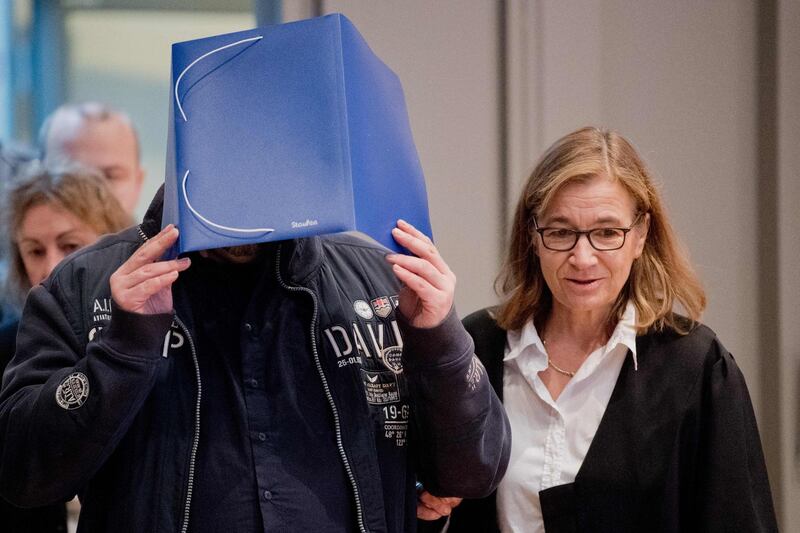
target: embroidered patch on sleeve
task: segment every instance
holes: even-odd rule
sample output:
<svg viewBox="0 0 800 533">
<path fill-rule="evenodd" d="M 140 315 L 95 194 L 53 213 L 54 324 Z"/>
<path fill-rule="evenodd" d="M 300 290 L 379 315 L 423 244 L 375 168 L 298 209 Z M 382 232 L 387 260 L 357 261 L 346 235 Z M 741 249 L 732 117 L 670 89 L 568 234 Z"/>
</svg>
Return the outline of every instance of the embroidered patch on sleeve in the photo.
<svg viewBox="0 0 800 533">
<path fill-rule="evenodd" d="M 485 371 L 484 367 L 477 357 L 473 356 L 470 366 L 466 374 L 466 381 L 470 391 L 474 391 L 480 382 Z"/>
<path fill-rule="evenodd" d="M 76 372 L 69 375 L 57 388 L 55 397 L 58 405 L 67 410 L 72 410 L 80 408 L 85 402 L 89 394 L 89 384 L 87 376 L 80 372 Z"/>
</svg>

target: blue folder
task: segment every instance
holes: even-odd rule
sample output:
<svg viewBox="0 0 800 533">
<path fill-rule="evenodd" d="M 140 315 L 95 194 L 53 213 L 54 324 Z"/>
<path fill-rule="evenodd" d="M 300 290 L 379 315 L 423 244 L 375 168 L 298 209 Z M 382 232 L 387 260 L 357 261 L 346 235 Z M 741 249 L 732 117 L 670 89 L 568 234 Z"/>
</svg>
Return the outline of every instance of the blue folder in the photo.
<svg viewBox="0 0 800 533">
<path fill-rule="evenodd" d="M 402 88 L 397 77 L 372 51 L 352 23 L 344 15 L 336 14 L 313 19 L 178 43 L 172 45 L 172 83 L 165 187 L 164 224 L 175 223 L 181 231 L 176 253 L 180 252 L 273 241 L 352 230 L 364 232 L 390 249 L 400 250 L 390 233 L 398 217 L 407 220 L 427 235 L 431 235 L 424 178 L 410 130 Z"/>
</svg>

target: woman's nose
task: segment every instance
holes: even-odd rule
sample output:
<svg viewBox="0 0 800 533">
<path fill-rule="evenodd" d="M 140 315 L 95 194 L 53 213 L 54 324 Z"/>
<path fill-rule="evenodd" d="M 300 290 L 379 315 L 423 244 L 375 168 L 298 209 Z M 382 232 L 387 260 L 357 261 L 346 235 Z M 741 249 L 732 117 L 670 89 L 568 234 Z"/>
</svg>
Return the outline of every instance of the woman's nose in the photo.
<svg viewBox="0 0 800 533">
<path fill-rule="evenodd" d="M 588 234 L 580 235 L 574 248 L 570 252 L 570 256 L 569 260 L 574 266 L 579 267 L 592 266 L 597 260 L 597 251 L 594 249 L 589 241 Z"/>
<path fill-rule="evenodd" d="M 48 277 L 53 270 L 64 258 L 65 254 L 59 251 L 54 251 L 49 253 L 48 254 L 46 264 L 45 263 L 46 269 L 44 273 L 43 271 L 42 280 Z"/>
</svg>

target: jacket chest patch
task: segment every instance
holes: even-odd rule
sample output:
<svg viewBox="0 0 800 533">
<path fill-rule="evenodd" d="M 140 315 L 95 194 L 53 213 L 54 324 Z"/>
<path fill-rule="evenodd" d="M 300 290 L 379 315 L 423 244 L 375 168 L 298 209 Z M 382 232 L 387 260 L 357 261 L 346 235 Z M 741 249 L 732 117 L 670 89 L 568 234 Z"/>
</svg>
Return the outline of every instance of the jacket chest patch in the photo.
<svg viewBox="0 0 800 533">
<path fill-rule="evenodd" d="M 363 385 L 363 393 L 374 423 L 377 438 L 391 443 L 399 450 L 407 445 L 407 433 L 410 416 L 410 406 L 408 402 L 408 387 L 403 374 L 403 341 L 399 326 L 394 314 L 399 303 L 398 295 L 388 295 L 351 300 L 351 307 L 343 307 L 344 314 L 332 315 L 328 324 L 321 324 L 323 342 L 336 359 L 336 367 L 342 372 L 350 373 L 357 372 Z"/>
<path fill-rule="evenodd" d="M 377 362 L 386 369 L 398 374 L 402 373 L 402 339 L 397 322 L 393 320 L 387 323 L 382 321 L 370 322 L 353 321 L 348 325 L 333 325 L 323 329 L 326 340 L 336 355 L 338 368 L 354 364 L 359 364 L 372 370 Z"/>
<path fill-rule="evenodd" d="M 361 368 L 361 372 L 364 383 L 367 402 L 372 405 L 384 405 L 399 402 L 401 398 L 398 380 L 398 376 L 392 372 L 384 371 L 373 371 Z"/>
<path fill-rule="evenodd" d="M 362 300 L 355 300 L 353 303 L 353 308 L 355 313 L 366 320 L 371 320 L 374 315 L 371 307 L 366 301 Z"/>
<path fill-rule="evenodd" d="M 402 359 L 402 346 L 390 346 L 385 348 L 380 352 L 379 356 L 384 365 L 395 374 L 399 374 L 403 372 Z"/>
<path fill-rule="evenodd" d="M 370 301 L 372 308 L 377 316 L 384 318 L 388 317 L 393 310 L 389 297 L 384 296 L 377 298 L 373 299 Z"/>
<path fill-rule="evenodd" d="M 410 407 L 407 403 L 383 406 L 381 409 L 383 417 L 383 437 L 388 440 L 393 442 L 398 448 L 405 447 L 407 440 L 408 426 L 411 412 Z"/>
</svg>

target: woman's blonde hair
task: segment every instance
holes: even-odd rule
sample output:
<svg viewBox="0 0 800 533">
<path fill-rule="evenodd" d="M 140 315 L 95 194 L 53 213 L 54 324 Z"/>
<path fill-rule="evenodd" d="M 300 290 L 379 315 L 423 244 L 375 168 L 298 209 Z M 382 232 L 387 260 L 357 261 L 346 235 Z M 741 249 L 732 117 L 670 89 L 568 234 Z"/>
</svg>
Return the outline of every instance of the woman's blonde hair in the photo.
<svg viewBox="0 0 800 533">
<path fill-rule="evenodd" d="M 693 326 L 673 313 L 673 306 L 678 302 L 692 323 L 698 321 L 706 304 L 705 293 L 669 221 L 655 184 L 641 158 L 628 140 L 616 132 L 587 126 L 557 140 L 544 154 L 526 183 L 515 212 L 509 249 L 495 286 L 503 301 L 497 312 L 498 325 L 508 330 L 520 329 L 532 317 L 537 325 L 542 325 L 552 307 L 552 295 L 545 282 L 535 249 L 534 218 L 542 214 L 560 189 L 568 183 L 602 175 L 619 181 L 633 197 L 638 214 L 649 213 L 649 227 L 643 252 L 634 262 L 628 279 L 612 308 L 608 325 L 617 324 L 628 301 L 633 301 L 637 315 L 637 331 L 662 330 L 667 327 L 684 334 Z"/>
<path fill-rule="evenodd" d="M 17 243 L 17 235 L 26 214 L 30 208 L 40 205 L 53 204 L 71 213 L 100 235 L 116 232 L 130 225 L 131 219 L 125 212 L 111 192 L 103 176 L 94 170 L 76 165 L 60 166 L 49 169 L 35 162 L 21 175 L 9 183 L 4 195 L 2 218 L 4 256 L 8 258 L 8 270 L 6 277 L 4 291 L 12 304 L 19 306 L 31 287 Z"/>
</svg>

